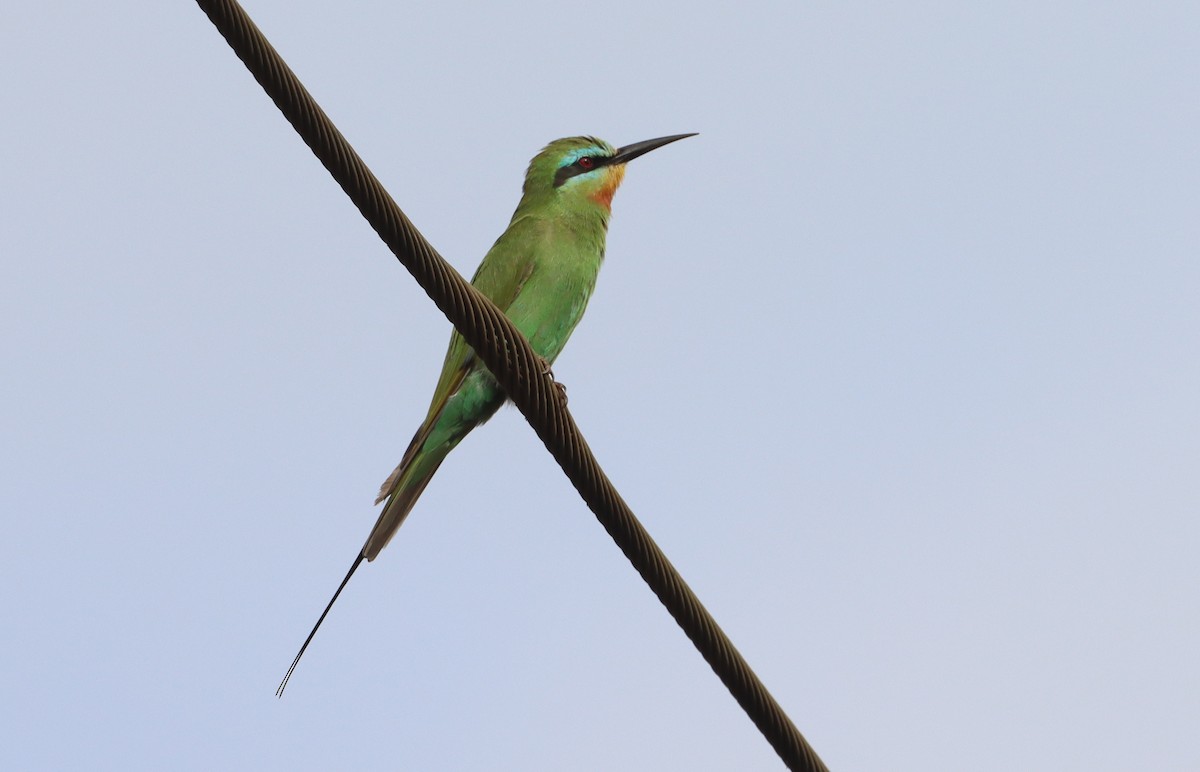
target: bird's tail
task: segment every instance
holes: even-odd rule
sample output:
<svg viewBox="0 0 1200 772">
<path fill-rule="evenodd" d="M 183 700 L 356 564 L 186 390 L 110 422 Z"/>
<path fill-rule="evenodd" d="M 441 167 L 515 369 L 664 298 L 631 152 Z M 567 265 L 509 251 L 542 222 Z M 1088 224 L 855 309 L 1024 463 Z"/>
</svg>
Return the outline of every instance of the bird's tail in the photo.
<svg viewBox="0 0 1200 772">
<path fill-rule="evenodd" d="M 385 482 L 376 503 L 387 498 L 386 503 L 366 543 L 310 632 L 275 693 L 281 697 L 300 660 L 337 599 L 364 559 L 373 560 L 392 538 L 440 465 L 458 441 L 444 442 L 434 441 L 429 448 L 430 422 L 426 422 L 414 437 L 400 464 Z"/>
<path fill-rule="evenodd" d="M 373 561 L 389 542 L 398 530 L 444 459 L 457 443 L 444 443 L 434 447 L 411 447 L 400 464 L 384 484 L 377 502 L 386 499 L 383 509 L 362 550 L 362 555 L 369 561 Z M 420 431 L 413 441 L 414 446 L 423 445 L 426 438 Z"/>
</svg>

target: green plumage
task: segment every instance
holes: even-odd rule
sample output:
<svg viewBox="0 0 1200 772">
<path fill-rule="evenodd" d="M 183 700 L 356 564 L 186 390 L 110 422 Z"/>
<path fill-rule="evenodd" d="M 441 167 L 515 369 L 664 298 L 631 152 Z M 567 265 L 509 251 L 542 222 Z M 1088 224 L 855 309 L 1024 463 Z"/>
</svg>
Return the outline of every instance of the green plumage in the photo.
<svg viewBox="0 0 1200 772">
<path fill-rule="evenodd" d="M 548 365 L 554 362 L 584 313 L 604 255 L 611 201 L 624 176 L 626 163 L 652 150 L 691 134 L 649 140 L 618 148 L 591 137 L 574 137 L 552 141 L 529 163 L 521 200 L 508 227 L 485 256 L 471 283 L 505 313 Z M 299 651 L 276 693 L 281 696 L 298 662 L 336 600 L 363 560 L 373 560 L 392 538 L 444 459 L 472 429 L 489 419 L 505 401 L 505 393 L 457 332 L 452 337 L 428 413 L 394 472 L 385 481 L 376 502 L 385 501 L 382 512 L 363 547 Z"/>
<path fill-rule="evenodd" d="M 604 166 L 555 186 L 555 177 L 563 161 L 580 152 L 593 152 L 597 156 L 612 157 L 617 150 L 603 141 L 583 136 L 553 141 L 529 165 L 521 201 L 509 225 L 484 258 L 471 283 L 503 311 L 529 341 L 535 352 L 549 363 L 554 362 L 584 313 L 601 265 L 610 210 L 604 193 L 619 184 L 620 167 Z M 445 457 L 474 428 L 489 419 L 506 400 L 501 388 L 456 330 L 453 334 L 427 416 L 414 436 L 400 464 L 383 484 L 377 502 L 386 500 L 385 506 L 362 551 L 372 561 L 390 540 Z"/>
</svg>

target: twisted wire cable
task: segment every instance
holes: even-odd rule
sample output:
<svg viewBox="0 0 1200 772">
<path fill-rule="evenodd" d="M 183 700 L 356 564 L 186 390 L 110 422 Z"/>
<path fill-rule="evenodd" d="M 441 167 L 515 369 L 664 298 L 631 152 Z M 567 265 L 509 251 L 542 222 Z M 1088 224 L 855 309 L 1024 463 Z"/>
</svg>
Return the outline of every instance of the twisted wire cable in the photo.
<svg viewBox="0 0 1200 772">
<path fill-rule="evenodd" d="M 785 763 L 791 770 L 819 771 L 827 768 L 630 510 L 598 464 L 572 418 L 553 379 L 526 340 L 501 311 L 449 266 L 411 223 L 237 2 L 230 0 L 196 0 L 238 56 L 385 243 L 491 371 L 548 449 L 593 513 Z"/>
</svg>

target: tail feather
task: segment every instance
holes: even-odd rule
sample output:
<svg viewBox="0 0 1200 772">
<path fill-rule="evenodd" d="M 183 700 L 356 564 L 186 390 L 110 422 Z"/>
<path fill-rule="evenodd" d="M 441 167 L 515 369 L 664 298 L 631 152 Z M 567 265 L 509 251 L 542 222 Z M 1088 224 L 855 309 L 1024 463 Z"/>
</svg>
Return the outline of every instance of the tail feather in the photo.
<svg viewBox="0 0 1200 772">
<path fill-rule="evenodd" d="M 435 473 L 453 446 L 430 450 L 414 455 L 394 471 L 389 479 L 390 484 L 385 482 L 386 493 L 381 492 L 381 498 L 388 497 L 385 505 L 362 550 L 363 557 L 372 562 L 390 541 L 398 530 Z"/>
<path fill-rule="evenodd" d="M 415 433 L 400 462 L 383 483 L 375 501 L 376 505 L 393 495 L 397 490 L 402 477 L 410 468 L 431 434 L 434 424 L 431 416 Z"/>
</svg>

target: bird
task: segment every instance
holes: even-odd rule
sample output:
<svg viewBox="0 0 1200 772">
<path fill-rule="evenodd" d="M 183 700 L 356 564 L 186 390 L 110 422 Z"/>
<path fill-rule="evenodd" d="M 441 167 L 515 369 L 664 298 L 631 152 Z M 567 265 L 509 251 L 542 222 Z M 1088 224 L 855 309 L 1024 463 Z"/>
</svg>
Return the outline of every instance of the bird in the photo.
<svg viewBox="0 0 1200 772">
<path fill-rule="evenodd" d="M 549 370 L 583 315 L 603 261 L 613 195 L 623 181 L 627 163 L 657 148 L 697 134 L 687 133 L 656 138 L 618 147 L 592 136 L 567 137 L 550 142 L 528 163 L 521 198 L 509 224 L 482 260 L 471 283 L 508 316 Z M 395 470 L 385 479 L 375 503 L 385 505 L 358 555 L 299 650 L 275 694 L 281 697 L 298 663 L 345 586 L 364 560 L 373 561 L 393 538 L 442 462 L 470 431 L 490 419 L 507 399 L 504 390 L 457 331 L 451 334 L 448 350 L 426 415 Z"/>
</svg>

